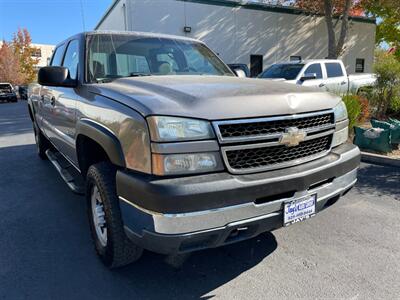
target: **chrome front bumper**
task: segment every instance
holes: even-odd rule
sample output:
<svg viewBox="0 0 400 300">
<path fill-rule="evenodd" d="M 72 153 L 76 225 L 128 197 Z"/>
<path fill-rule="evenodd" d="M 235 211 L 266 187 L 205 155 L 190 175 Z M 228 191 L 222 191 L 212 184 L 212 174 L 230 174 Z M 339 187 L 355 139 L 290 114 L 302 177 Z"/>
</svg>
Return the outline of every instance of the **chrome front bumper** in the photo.
<svg viewBox="0 0 400 300">
<path fill-rule="evenodd" d="M 308 195 L 317 194 L 317 205 L 343 193 L 352 187 L 357 182 L 357 168 L 342 176 L 336 178 L 330 182 L 319 186 L 315 188 L 295 193 L 293 197 L 280 199 L 262 204 L 249 203 L 221 208 L 203 211 L 174 214 L 165 214 L 148 211 L 133 204 L 122 197 L 119 197 L 122 202 L 130 206 L 135 212 L 135 216 L 140 216 L 137 220 L 150 220 L 153 224 L 155 233 L 162 234 L 182 234 L 201 231 L 208 230 L 238 223 L 243 224 L 254 221 L 254 219 L 259 219 L 266 218 L 282 214 L 283 204 L 288 201 Z"/>
</svg>

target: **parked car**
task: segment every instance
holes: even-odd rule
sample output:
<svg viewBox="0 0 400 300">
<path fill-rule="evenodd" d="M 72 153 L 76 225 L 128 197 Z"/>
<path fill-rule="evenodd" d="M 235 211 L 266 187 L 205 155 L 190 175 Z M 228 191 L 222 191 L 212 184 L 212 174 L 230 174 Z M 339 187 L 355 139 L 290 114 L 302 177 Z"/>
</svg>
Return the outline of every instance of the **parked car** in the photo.
<svg viewBox="0 0 400 300">
<path fill-rule="evenodd" d="M 13 102 L 17 102 L 17 96 L 13 88 L 13 86 L 9 83 L 0 83 L 0 101 Z"/>
<path fill-rule="evenodd" d="M 241 70 L 245 76 L 237 76 L 240 77 L 250 77 L 250 71 L 247 65 L 248 64 L 228 64 L 229 68 L 236 74 L 238 70 Z"/>
<path fill-rule="evenodd" d="M 30 86 L 29 107 L 39 156 L 44 159 L 49 158 L 72 190 L 86 195 L 89 221 L 97 253 L 107 266 L 116 267 L 137 260 L 144 249 L 165 254 L 177 254 L 225 245 L 251 238 L 265 232 L 307 219 L 335 202 L 355 184 L 360 160 L 359 148 L 348 143 L 348 121 L 346 108 L 340 97 L 320 91 L 279 82 L 236 77 L 228 67 L 200 41 L 183 37 L 130 32 L 100 32 L 78 34 L 60 43 L 55 50 L 49 66 L 40 69 L 38 76 L 39 85 Z"/>
<path fill-rule="evenodd" d="M 319 60 L 312 60 L 288 62 L 273 64 L 258 76 L 260 78 L 278 80 L 284 81 L 288 83 L 311 87 L 317 87 L 327 91 L 342 94 L 350 92 L 353 93 L 359 93 L 364 89 L 372 87 L 376 81 L 376 76 L 373 74 L 348 75 L 342 60 L 322 59 Z"/>
</svg>

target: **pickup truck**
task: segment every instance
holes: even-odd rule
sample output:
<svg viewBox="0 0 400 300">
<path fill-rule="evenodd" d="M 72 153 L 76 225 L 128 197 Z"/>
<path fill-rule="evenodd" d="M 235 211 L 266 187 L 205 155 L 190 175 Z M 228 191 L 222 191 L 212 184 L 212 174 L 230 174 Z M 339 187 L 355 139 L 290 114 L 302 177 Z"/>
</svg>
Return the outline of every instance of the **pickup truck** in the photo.
<svg viewBox="0 0 400 300">
<path fill-rule="evenodd" d="M 12 102 L 16 102 L 18 101 L 17 96 L 12 85 L 9 83 L 0 83 L 0 101 Z"/>
<path fill-rule="evenodd" d="M 208 248 L 221 246 L 255 237 L 261 233 L 308 219 L 335 202 L 355 184 L 360 160 L 359 148 L 348 142 L 348 121 L 346 107 L 337 95 L 285 83 L 237 77 L 203 42 L 183 37 L 132 32 L 95 31 L 75 35 L 57 45 L 49 66 L 41 68 L 38 74 L 38 85 L 30 87 L 28 103 L 39 157 L 50 160 L 73 191 L 85 194 L 89 221 L 96 251 L 106 266 L 113 267 L 122 266 L 138 259 L 144 249 L 168 255 L 175 255 Z"/>
<path fill-rule="evenodd" d="M 348 75 L 345 67 L 341 60 L 323 59 L 317 60 L 296 61 L 273 64 L 259 75 L 258 78 L 283 81 L 288 83 L 311 87 L 316 87 L 333 93 L 340 94 L 352 93 L 357 94 L 362 92 L 374 86 L 376 82 L 376 76 L 373 74 Z"/>
</svg>

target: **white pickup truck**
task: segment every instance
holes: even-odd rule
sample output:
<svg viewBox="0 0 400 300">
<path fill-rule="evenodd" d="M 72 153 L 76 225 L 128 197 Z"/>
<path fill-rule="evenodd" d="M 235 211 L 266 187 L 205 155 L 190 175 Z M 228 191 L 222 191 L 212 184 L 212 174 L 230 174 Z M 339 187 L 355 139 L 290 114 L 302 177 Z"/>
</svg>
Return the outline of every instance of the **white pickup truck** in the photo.
<svg viewBox="0 0 400 300">
<path fill-rule="evenodd" d="M 283 81 L 289 83 L 312 87 L 317 87 L 334 93 L 343 94 L 349 92 L 354 93 L 358 93 L 364 89 L 373 86 L 376 81 L 376 76 L 372 74 L 348 75 L 342 60 L 320 59 L 321 60 L 311 60 L 277 63 L 272 65 L 261 73 L 258 77 L 263 79 L 267 79 Z"/>
</svg>

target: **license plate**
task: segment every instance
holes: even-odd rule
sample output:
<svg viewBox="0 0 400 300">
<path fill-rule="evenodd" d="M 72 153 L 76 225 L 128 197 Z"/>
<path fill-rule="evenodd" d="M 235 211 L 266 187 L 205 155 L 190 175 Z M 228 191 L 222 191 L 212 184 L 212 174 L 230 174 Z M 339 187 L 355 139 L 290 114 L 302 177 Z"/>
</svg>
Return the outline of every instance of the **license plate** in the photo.
<svg viewBox="0 0 400 300">
<path fill-rule="evenodd" d="M 295 200 L 284 204 L 284 226 L 286 226 L 302 221 L 311 217 L 315 215 L 316 195 L 312 195 L 301 198 Z"/>
</svg>

